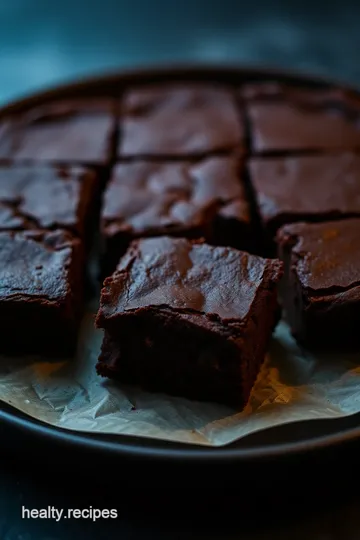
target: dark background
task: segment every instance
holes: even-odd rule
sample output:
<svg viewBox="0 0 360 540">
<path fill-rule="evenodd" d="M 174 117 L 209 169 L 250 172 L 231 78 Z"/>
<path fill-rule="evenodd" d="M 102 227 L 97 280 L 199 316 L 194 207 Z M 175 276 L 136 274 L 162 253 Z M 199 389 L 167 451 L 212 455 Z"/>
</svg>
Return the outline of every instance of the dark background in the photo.
<svg viewBox="0 0 360 540">
<path fill-rule="evenodd" d="M 104 0 L 100 1 L 84 0 L 0 0 L 0 102 L 4 103 L 37 90 L 76 78 L 117 69 L 160 63 L 208 62 L 279 66 L 332 77 L 360 86 L 360 1 L 333 1 L 255 0 L 251 2 L 223 0 Z M 25 438 L 19 445 L 20 452 L 9 457 L 1 454 L 3 445 L 0 439 L 0 540 L 50 540 L 80 538 L 168 538 L 307 538 L 336 539 L 359 538 L 359 504 L 350 495 L 351 487 L 357 487 L 355 454 L 331 463 L 326 478 L 319 479 L 317 462 L 307 466 L 303 474 L 307 488 L 301 493 L 294 478 L 300 464 L 281 477 L 281 464 L 272 463 L 273 480 L 267 483 L 264 479 L 244 476 L 244 470 L 235 468 L 223 475 L 223 482 L 229 481 L 242 499 L 219 510 L 207 509 L 206 504 L 197 511 L 196 526 L 187 522 L 189 494 L 202 483 L 195 471 L 190 478 L 188 492 L 178 494 L 179 502 L 170 503 L 173 513 L 163 502 L 156 503 L 159 486 L 147 484 L 137 468 L 119 463 L 117 472 L 133 475 L 133 491 L 127 486 L 109 502 L 112 488 L 80 487 L 87 482 L 74 471 L 69 475 L 55 474 L 62 467 L 71 471 L 71 458 L 51 453 L 30 466 L 28 452 L 28 444 Z M 96 506 L 101 501 L 108 507 L 116 506 L 121 510 L 119 520 L 108 529 L 104 521 L 96 527 L 84 522 L 26 522 L 21 520 L 21 505 L 34 508 L 55 505 L 59 508 Z M 348 483 L 339 490 L 331 480 L 334 470 L 342 467 L 345 459 L 350 470 Z M 253 504 L 243 506 L 248 491 L 247 482 L 259 487 Z M 218 489 L 215 485 L 207 494 L 213 502 L 224 497 L 227 488 Z M 308 502 L 315 485 L 321 495 Z M 171 474 L 168 488 L 161 493 L 167 499 L 171 490 Z M 201 494 L 194 507 L 207 498 Z M 296 502 L 287 495 L 298 493 Z M 255 519 L 248 518 L 255 509 Z M 216 515 L 218 526 L 212 526 Z"/>
<path fill-rule="evenodd" d="M 0 100 L 5 101 L 45 86 L 96 72 L 157 62 L 170 63 L 188 61 L 240 62 L 263 65 L 271 64 L 339 77 L 350 82 L 360 82 L 360 63 L 358 57 L 360 46 L 360 3 L 356 1 L 282 0 L 256 0 L 252 1 L 230 0 L 66 0 L 59 2 L 51 0 L 0 0 Z"/>
</svg>

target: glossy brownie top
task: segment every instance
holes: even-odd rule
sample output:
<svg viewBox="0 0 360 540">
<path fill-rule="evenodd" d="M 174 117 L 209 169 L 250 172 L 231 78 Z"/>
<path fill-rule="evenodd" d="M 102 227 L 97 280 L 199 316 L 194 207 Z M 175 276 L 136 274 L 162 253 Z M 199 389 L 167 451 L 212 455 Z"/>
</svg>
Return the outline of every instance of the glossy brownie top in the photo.
<svg viewBox="0 0 360 540">
<path fill-rule="evenodd" d="M 328 155 L 273 157 L 265 158 L 261 157 L 253 158 L 249 161 L 249 169 L 251 181 L 255 191 L 261 217 L 265 223 L 272 221 L 283 222 L 298 221 L 302 219 L 331 219 L 343 215 L 360 215 L 360 156 L 350 152 Z"/>
<path fill-rule="evenodd" d="M 16 166 L 10 167 L 6 166 L 0 167 L 0 229 L 14 230 L 32 228 L 46 229 L 67 228 L 78 234 L 83 234 L 85 225 L 85 216 L 87 212 L 95 190 L 96 176 L 93 171 L 80 167 L 61 167 L 41 165 L 32 166 Z"/>
<path fill-rule="evenodd" d="M 360 283 L 360 219 L 348 219 L 344 220 L 314 224 L 300 223 L 287 225 L 278 231 L 277 239 L 280 244 L 291 249 L 291 256 L 292 267 L 303 287 L 316 292 L 338 293 L 354 286 L 359 287 Z M 359 290 L 356 297 L 360 300 Z"/>
<path fill-rule="evenodd" d="M 200 226 L 210 220 L 225 203 L 238 203 L 232 212 L 245 221 L 249 221 L 250 217 L 238 160 L 234 157 L 213 157 L 193 163 L 186 161 L 179 163 L 141 160 L 133 163 L 119 164 L 114 169 L 111 180 L 105 192 L 102 213 L 102 223 L 108 235 L 121 231 L 136 235 L 164 232 L 163 233 Z"/>
<path fill-rule="evenodd" d="M 72 299 L 71 267 L 79 262 L 80 242 L 65 231 L 58 230 L 53 232 L 36 231 L 12 232 L 0 232 L 0 302 L 10 301 L 15 302 L 33 302 L 62 304 Z"/>
<path fill-rule="evenodd" d="M 32 162 L 81 163 L 87 163 L 103 165 L 110 162 L 112 155 L 112 148 L 116 125 L 116 117 L 115 100 L 105 99 L 84 99 L 58 100 L 37 106 L 22 114 L 16 115 L 3 124 L 3 128 L 0 128 L 0 157 L 18 161 Z M 6 131 L 1 138 L 1 129 Z"/>
<path fill-rule="evenodd" d="M 159 308 L 166 307 L 177 312 L 197 314 L 229 321 L 246 318 L 256 303 L 257 294 L 261 294 L 261 289 L 274 287 L 282 276 L 282 263 L 277 260 L 269 260 L 228 248 L 210 246 L 204 243 L 166 237 L 160 237 L 135 241 L 121 261 L 113 276 L 105 280 L 98 320 L 99 325 L 106 324 L 106 320 L 117 316 L 120 312 L 140 309 L 155 306 Z"/>
<path fill-rule="evenodd" d="M 245 134 L 244 124 L 234 96 L 230 89 L 215 84 L 187 83 L 169 85 L 147 86 L 131 89 L 126 92 L 121 102 L 120 125 L 120 135 L 118 147 L 118 156 L 185 156 L 202 155 L 208 153 L 234 149 L 243 143 Z"/>
<path fill-rule="evenodd" d="M 305 89 L 290 87 L 275 83 L 247 85 L 239 92 L 245 102 L 249 119 L 252 147 L 255 152 L 262 153 L 344 149 L 358 149 L 360 145 L 360 100 L 356 95 L 338 88 L 322 89 Z"/>
</svg>

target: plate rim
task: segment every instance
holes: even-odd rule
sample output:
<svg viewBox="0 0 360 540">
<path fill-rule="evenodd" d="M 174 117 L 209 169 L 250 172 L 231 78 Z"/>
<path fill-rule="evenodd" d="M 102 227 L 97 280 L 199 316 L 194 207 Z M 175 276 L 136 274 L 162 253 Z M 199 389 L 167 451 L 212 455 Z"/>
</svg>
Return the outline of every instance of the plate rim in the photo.
<svg viewBox="0 0 360 540">
<path fill-rule="evenodd" d="M 211 447 L 191 446 L 179 443 L 177 447 L 162 447 L 151 446 L 151 438 L 146 438 L 148 445 L 129 441 L 126 436 L 118 435 L 119 441 L 109 441 L 96 434 L 89 434 L 67 430 L 39 421 L 23 413 L 0 399 L 0 422 L 25 433 L 39 436 L 56 443 L 61 443 L 96 451 L 136 458 L 166 461 L 206 462 L 239 461 L 259 461 L 309 453 L 353 441 L 360 438 L 360 427 L 338 430 L 333 433 L 296 441 L 243 448 L 235 448 L 227 446 Z M 188 62 L 174 64 L 162 63 L 110 71 L 83 77 L 48 86 L 40 90 L 26 94 L 0 107 L 0 118 L 50 99 L 56 99 L 87 90 L 110 86 L 114 89 L 135 81 L 142 82 L 153 79 L 160 81 L 170 77 L 174 78 L 197 79 L 232 78 L 262 80 L 274 79 L 310 85 L 334 85 L 356 93 L 360 96 L 359 90 L 345 81 L 311 73 L 279 68 L 271 66 L 267 67 L 233 63 L 227 64 Z M 165 444 L 167 441 L 157 441 Z"/>
<path fill-rule="evenodd" d="M 69 430 L 39 421 L 14 408 L 14 413 L 2 409 L 3 402 L 0 401 L 0 422 L 4 422 L 17 430 L 40 438 L 44 438 L 49 442 L 61 444 L 72 448 L 105 453 L 112 457 L 117 455 L 130 458 L 171 463 L 180 461 L 188 463 L 196 463 L 203 462 L 216 464 L 223 461 L 230 462 L 248 462 L 255 463 L 269 460 L 299 456 L 322 451 L 335 446 L 351 443 L 360 437 L 360 427 L 348 429 L 299 441 L 280 443 L 244 448 L 236 448 L 226 445 L 219 447 L 206 447 L 177 443 L 171 443 L 171 447 L 166 447 L 166 441 L 156 441 L 165 445 L 164 447 L 151 446 L 152 438 L 129 437 L 119 434 L 112 437 L 118 437 L 120 441 L 102 439 L 101 435 Z M 141 445 L 141 440 L 147 441 L 147 445 Z M 303 422 L 312 422 L 317 420 L 309 420 Z M 265 431 L 271 431 L 271 426 Z"/>
</svg>

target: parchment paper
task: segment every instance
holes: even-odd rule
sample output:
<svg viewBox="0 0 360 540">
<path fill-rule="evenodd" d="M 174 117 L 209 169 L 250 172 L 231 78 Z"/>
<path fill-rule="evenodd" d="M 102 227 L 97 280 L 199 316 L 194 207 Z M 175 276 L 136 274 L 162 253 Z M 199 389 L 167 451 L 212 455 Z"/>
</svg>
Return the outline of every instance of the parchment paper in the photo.
<svg viewBox="0 0 360 540">
<path fill-rule="evenodd" d="M 277 327 L 268 356 L 255 385 L 248 406 L 240 413 L 223 406 L 144 392 L 134 387 L 121 386 L 97 376 L 94 369 L 103 333 L 94 329 L 94 305 L 84 317 L 76 360 L 67 361 L 45 361 L 38 358 L 0 358 L 0 399 L 33 417 L 52 425 L 76 431 L 115 434 L 123 434 L 211 446 L 221 446 L 265 428 L 298 420 L 343 417 L 360 411 L 360 355 L 312 356 L 301 351 L 294 342 L 285 323 L 281 322 Z"/>
</svg>

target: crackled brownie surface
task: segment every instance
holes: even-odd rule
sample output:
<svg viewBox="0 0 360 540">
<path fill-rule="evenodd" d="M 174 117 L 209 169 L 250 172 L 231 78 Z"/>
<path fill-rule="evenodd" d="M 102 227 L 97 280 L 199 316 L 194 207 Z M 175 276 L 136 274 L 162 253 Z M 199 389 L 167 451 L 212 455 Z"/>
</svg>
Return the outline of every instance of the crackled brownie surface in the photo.
<svg viewBox="0 0 360 540">
<path fill-rule="evenodd" d="M 305 220 L 314 221 L 323 221 L 360 215 L 360 155 L 350 152 L 335 154 L 311 156 L 290 156 L 275 158 L 252 158 L 249 162 L 250 178 L 256 194 L 260 217 L 269 234 L 273 235 L 279 226 L 286 223 Z"/>
<path fill-rule="evenodd" d="M 85 99 L 53 101 L 33 108 L 23 113 L 13 117 L 7 136 L 9 143 L 6 151 L 2 152 L 0 146 L 0 155 L 12 160 L 30 162 L 81 163 L 87 163 L 99 165 L 109 164 L 112 156 L 116 125 L 115 112 L 115 101 L 108 99 L 89 100 Z"/>
<path fill-rule="evenodd" d="M 121 294 L 107 295 L 105 290 L 104 302 L 101 312 L 101 317 L 113 317 L 116 313 L 151 305 L 166 305 L 176 310 L 192 310 L 209 316 L 213 314 L 223 319 L 240 319 L 246 317 L 256 297 L 256 293 L 264 280 L 274 278 L 279 274 L 279 263 L 232 249 L 219 247 L 214 247 L 201 243 L 193 243 L 183 239 L 172 239 L 166 236 L 156 239 L 141 240 L 133 245 L 120 263 L 111 284 L 111 289 Z"/>
<path fill-rule="evenodd" d="M 74 348 L 82 299 L 82 282 L 80 271 L 82 260 L 82 251 L 80 242 L 67 232 L 59 230 L 50 232 L 32 230 L 21 232 L 0 232 L 0 316 L 2 332 L 1 348 L 10 352 L 43 352 L 51 356 L 72 353 Z"/>
<path fill-rule="evenodd" d="M 10 230 L 36 228 L 41 229 L 50 229 L 63 228 L 68 229 L 81 236 L 85 234 L 86 225 L 95 204 L 95 197 L 98 192 L 98 181 L 95 172 L 81 167 L 56 167 L 37 165 L 39 166 L 26 166 L 0 167 L 0 229 Z"/>
<path fill-rule="evenodd" d="M 195 84 L 188 83 L 175 85 L 151 86 L 131 89 L 126 92 L 121 102 L 120 136 L 118 150 L 118 157 L 139 156 L 182 156 L 199 155 L 238 148 L 244 142 L 245 132 L 242 117 L 237 107 L 233 93 L 228 89 L 217 85 Z"/>
<path fill-rule="evenodd" d="M 127 245 L 132 239 L 143 236 L 176 235 L 190 238 L 203 237 L 210 242 L 221 244 L 233 243 L 237 247 L 247 247 L 251 243 L 250 220 L 250 211 L 242 176 L 242 163 L 236 156 L 207 158 L 193 163 L 186 161 L 178 163 L 162 161 L 139 161 L 132 163 L 118 164 L 113 171 L 111 180 L 105 192 L 101 218 L 103 235 L 105 242 L 108 261 L 114 267 Z M 233 227 L 232 236 L 224 230 L 230 220 Z"/>
<path fill-rule="evenodd" d="M 258 153 L 323 151 L 360 148 L 360 99 L 356 96 L 336 88 L 319 90 L 313 89 L 290 88 L 275 84 L 260 85 L 247 86 L 240 92 L 247 102 L 246 107 L 250 124 L 252 145 L 253 150 Z"/>
</svg>

